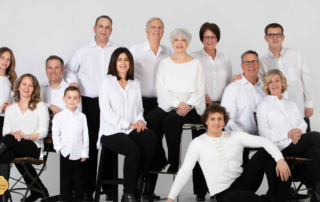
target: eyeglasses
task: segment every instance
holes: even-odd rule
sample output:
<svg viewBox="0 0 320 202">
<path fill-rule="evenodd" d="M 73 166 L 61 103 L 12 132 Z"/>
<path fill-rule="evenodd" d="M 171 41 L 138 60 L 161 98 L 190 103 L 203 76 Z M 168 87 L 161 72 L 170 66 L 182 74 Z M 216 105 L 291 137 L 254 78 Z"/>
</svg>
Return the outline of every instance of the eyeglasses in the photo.
<svg viewBox="0 0 320 202">
<path fill-rule="evenodd" d="M 241 62 L 246 66 L 249 66 L 251 64 L 255 65 L 259 64 L 259 61 L 258 60 L 255 60 L 251 61 L 245 61 Z"/>
<path fill-rule="evenodd" d="M 212 39 L 213 40 L 217 38 L 216 36 L 206 36 L 203 38 L 207 40 Z"/>
<path fill-rule="evenodd" d="M 284 35 L 282 33 L 278 33 L 274 34 L 270 33 L 271 34 L 267 34 L 268 38 L 272 39 L 276 36 L 278 38 L 280 38 Z"/>
</svg>

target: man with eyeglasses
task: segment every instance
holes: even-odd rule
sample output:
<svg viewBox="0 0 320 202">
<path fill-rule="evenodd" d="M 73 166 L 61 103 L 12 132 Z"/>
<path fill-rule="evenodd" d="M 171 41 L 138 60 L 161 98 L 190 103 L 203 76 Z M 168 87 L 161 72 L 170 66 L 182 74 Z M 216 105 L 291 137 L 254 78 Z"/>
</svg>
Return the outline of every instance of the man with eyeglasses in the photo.
<svg viewBox="0 0 320 202">
<path fill-rule="evenodd" d="M 286 35 L 283 34 L 283 27 L 279 24 L 273 23 L 266 26 L 265 31 L 265 40 L 268 44 L 269 50 L 267 54 L 261 57 L 260 61 L 261 63 L 261 68 L 259 73 L 259 77 L 263 78 L 268 71 L 272 69 L 278 69 L 282 71 L 286 78 L 288 83 L 288 91 L 283 95 L 288 99 L 294 101 L 298 106 L 302 115 L 304 116 L 308 126 L 307 132 L 310 132 L 310 123 L 309 119 L 313 114 L 313 93 L 312 80 L 311 73 L 306 60 L 300 53 L 300 52 L 294 49 L 281 47 Z"/>
</svg>

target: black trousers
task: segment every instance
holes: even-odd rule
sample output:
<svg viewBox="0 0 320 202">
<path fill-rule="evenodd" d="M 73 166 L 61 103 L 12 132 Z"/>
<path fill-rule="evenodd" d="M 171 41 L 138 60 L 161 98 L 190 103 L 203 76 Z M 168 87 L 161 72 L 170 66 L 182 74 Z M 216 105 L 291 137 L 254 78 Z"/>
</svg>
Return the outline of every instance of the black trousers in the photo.
<svg viewBox="0 0 320 202">
<path fill-rule="evenodd" d="M 64 200 L 73 201 L 73 194 L 74 196 L 75 201 L 76 201 L 83 198 L 83 168 L 84 162 L 81 162 L 81 159 L 75 160 L 71 160 L 70 161 L 69 156 L 65 157 L 64 156 L 60 154 L 60 195 L 63 201 Z"/>
<path fill-rule="evenodd" d="M 10 164 L 13 159 L 15 158 L 22 157 L 31 157 L 37 159 L 39 159 L 41 151 L 33 141 L 27 140 L 22 139 L 20 142 L 15 139 L 13 135 L 8 134 L 3 137 L 0 141 L 6 145 L 7 146 L 7 150 L 0 156 L 0 164 Z M 32 180 L 28 175 L 24 175 L 25 174 L 25 170 L 21 164 L 15 164 L 15 165 L 20 173 L 20 174 L 25 176 L 23 178 L 26 184 L 30 185 L 32 181 Z M 37 177 L 37 173 L 35 169 L 31 164 L 27 164 L 27 166 L 28 170 L 33 177 Z M 36 181 L 45 189 L 47 189 L 46 188 L 40 179 L 40 178 Z M 40 195 L 42 196 L 39 192 L 31 191 L 32 196 L 33 195 Z M 42 189 L 35 183 L 32 186 L 38 189 Z"/>
<path fill-rule="evenodd" d="M 3 136 L 2 132 L 3 134 L 3 130 L 4 118 L 3 116 L 2 116 L 0 116 L 0 140 Z"/>
<path fill-rule="evenodd" d="M 300 139 L 296 145 L 292 143 L 284 149 L 282 151 L 284 157 L 292 156 L 299 157 L 311 158 L 312 162 L 310 167 L 308 167 L 309 170 L 312 175 L 312 180 L 315 182 L 320 182 L 320 172 L 319 174 L 320 168 L 320 133 L 318 132 L 310 132 L 302 135 Z"/>
<path fill-rule="evenodd" d="M 304 119 L 307 124 L 307 128 L 306 132 L 311 132 L 310 121 L 310 119 L 306 117 L 304 117 Z"/>
<path fill-rule="evenodd" d="M 96 145 L 98 139 L 100 120 L 100 111 L 98 98 L 91 98 L 82 96 L 82 108 L 83 112 L 86 116 L 87 120 L 89 136 L 89 158 L 84 163 L 84 173 L 87 173 L 84 176 L 84 193 L 92 194 L 95 190 L 96 183 L 97 167 L 97 159 L 98 151 Z M 105 151 L 104 164 L 107 168 L 102 171 L 102 180 L 112 180 L 113 167 L 114 163 L 114 159 L 117 157 L 115 153 L 107 149 Z M 113 189 L 113 185 L 103 185 L 102 188 L 105 191 Z"/>
<path fill-rule="evenodd" d="M 156 132 L 158 139 L 158 143 L 156 152 L 157 156 L 153 158 L 152 168 L 156 167 L 156 164 L 158 169 L 162 170 L 161 163 L 159 166 L 159 161 L 160 163 L 164 162 L 165 157 L 165 153 L 162 145 L 163 133 L 163 128 L 165 134 L 168 147 L 168 153 L 169 163 L 173 165 L 178 166 L 179 161 L 180 149 L 181 136 L 182 132 L 182 128 L 185 123 L 189 123 L 200 124 L 201 122 L 200 117 L 197 113 L 195 109 L 193 109 L 184 117 L 178 115 L 175 110 L 168 112 L 163 111 L 160 107 L 155 107 L 145 116 L 146 120 L 148 124 L 148 128 Z M 196 194 L 205 195 L 208 191 L 205 179 L 202 171 L 198 163 L 197 163 L 193 171 L 194 193 Z M 205 132 L 205 130 L 193 130 L 192 133 L 192 138 L 197 137 Z M 151 192 L 152 190 L 152 186 L 150 186 Z"/>
<path fill-rule="evenodd" d="M 232 184 L 229 188 L 215 195 L 218 202 L 236 202 L 240 201 L 253 202 L 257 202 L 268 201 L 263 197 L 261 197 L 254 194 L 260 186 L 263 179 L 264 173 L 265 173 L 267 177 L 269 190 L 268 193 L 268 197 L 274 199 L 278 199 L 279 202 L 286 201 L 294 198 L 293 197 L 286 182 L 282 182 L 280 177 L 277 177 L 275 169 L 276 167 L 276 163 L 274 159 L 262 148 L 257 151 L 249 161 L 246 167 L 243 172 Z M 236 199 L 238 200 L 231 200 Z"/>
<path fill-rule="evenodd" d="M 157 142 L 157 138 L 153 131 L 147 129 L 138 133 L 135 129 L 128 135 L 124 133 L 118 133 L 108 136 L 101 136 L 101 145 L 117 153 L 121 154 L 125 156 L 124 163 L 123 173 L 124 179 L 124 191 L 128 193 L 133 194 L 134 193 L 137 181 L 137 175 L 147 176 L 148 169 L 149 163 L 154 153 Z"/>
</svg>

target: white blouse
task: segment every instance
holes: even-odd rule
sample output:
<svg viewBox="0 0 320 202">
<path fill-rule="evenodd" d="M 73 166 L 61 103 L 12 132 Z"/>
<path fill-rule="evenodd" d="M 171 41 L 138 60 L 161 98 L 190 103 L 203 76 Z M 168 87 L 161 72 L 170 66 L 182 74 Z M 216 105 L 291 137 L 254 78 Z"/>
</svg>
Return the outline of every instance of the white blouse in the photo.
<svg viewBox="0 0 320 202">
<path fill-rule="evenodd" d="M 291 144 L 292 140 L 288 136 L 288 132 L 294 128 L 298 128 L 302 130 L 302 133 L 306 133 L 307 125 L 303 118 L 303 116 L 300 111 L 296 103 L 292 101 L 286 99 L 283 97 L 280 101 L 277 96 L 267 96 L 259 106 L 257 110 L 257 114 L 258 126 L 260 136 L 263 136 L 273 141 L 277 145 L 280 150 L 282 150 Z"/>
<path fill-rule="evenodd" d="M 3 135 L 6 135 L 12 132 L 20 130 L 25 134 L 35 134 L 39 133 L 38 139 L 34 141 L 38 148 L 42 147 L 41 148 L 40 160 L 43 158 L 43 148 L 44 150 L 43 140 L 47 135 L 49 127 L 49 114 L 47 106 L 43 102 L 39 102 L 36 108 L 32 112 L 29 108 L 23 115 L 21 112 L 19 107 L 17 103 L 13 103 L 12 105 L 8 107 L 5 113 L 5 117 L 3 129 Z"/>
<path fill-rule="evenodd" d="M 0 108 L 3 104 L 3 103 L 7 101 L 12 102 L 13 92 L 11 89 L 11 84 L 8 78 L 9 77 L 4 77 L 0 76 Z M 0 116 L 4 116 L 4 112 L 1 112 L 0 110 Z"/>
<path fill-rule="evenodd" d="M 168 198 L 175 199 L 191 175 L 196 162 L 199 162 L 205 178 L 211 196 L 221 192 L 225 190 L 242 174 L 243 170 L 242 166 L 243 160 L 242 156 L 244 147 L 248 147 L 255 148 L 262 147 L 277 161 L 283 158 L 282 154 L 273 142 L 263 137 L 256 136 L 241 132 L 227 131 L 229 132 L 222 132 L 222 136 L 218 138 L 213 138 L 205 134 L 193 139 L 189 146 L 182 166 L 172 186 Z"/>
<path fill-rule="evenodd" d="M 100 115 L 100 125 L 99 136 L 97 144 L 98 150 L 100 146 L 100 138 L 104 135 L 109 136 L 118 133 L 124 133 L 129 134 L 132 130 L 130 128 L 130 124 L 135 123 L 140 120 L 145 122 L 143 115 L 144 110 L 142 106 L 142 100 L 139 81 L 135 80 L 129 80 L 124 90 L 120 85 L 116 77 L 111 75 L 107 75 L 102 81 L 99 97 L 99 104 L 101 112 Z"/>
<path fill-rule="evenodd" d="M 178 64 L 173 62 L 170 57 L 169 57 L 162 60 L 159 66 L 157 77 L 157 91 L 159 107 L 168 112 L 173 109 L 177 108 L 180 102 L 184 102 L 194 107 L 199 115 L 203 114 L 205 107 L 205 78 L 203 68 L 200 61 L 198 59 L 194 59 L 188 63 Z"/>
<path fill-rule="evenodd" d="M 228 84 L 232 82 L 233 73 L 232 72 L 232 67 L 229 58 L 224 54 L 218 51 L 216 51 L 216 56 L 213 60 L 212 57 L 206 53 L 204 49 L 201 50 L 190 54 L 190 55 L 195 58 L 200 60 L 204 70 L 205 76 L 205 93 L 208 94 L 211 99 L 211 101 L 221 101 L 224 90 Z"/>
</svg>

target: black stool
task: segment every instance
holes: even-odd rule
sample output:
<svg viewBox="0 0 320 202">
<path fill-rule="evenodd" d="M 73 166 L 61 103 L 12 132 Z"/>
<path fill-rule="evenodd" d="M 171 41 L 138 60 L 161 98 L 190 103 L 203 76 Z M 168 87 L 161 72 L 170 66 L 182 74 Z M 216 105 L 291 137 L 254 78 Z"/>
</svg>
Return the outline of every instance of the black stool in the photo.
<svg viewBox="0 0 320 202">
<path fill-rule="evenodd" d="M 98 171 L 97 182 L 95 194 L 95 202 L 99 202 L 100 200 L 100 195 L 105 194 L 107 193 L 105 192 L 101 192 L 101 185 L 104 184 L 109 184 L 114 185 L 114 197 L 113 202 L 118 202 L 118 185 L 122 184 L 123 186 L 124 180 L 119 178 L 118 177 L 118 156 L 115 160 L 115 164 L 113 170 L 113 180 L 102 180 L 103 162 L 105 152 L 105 148 L 103 145 L 101 151 L 99 164 Z"/>
</svg>

